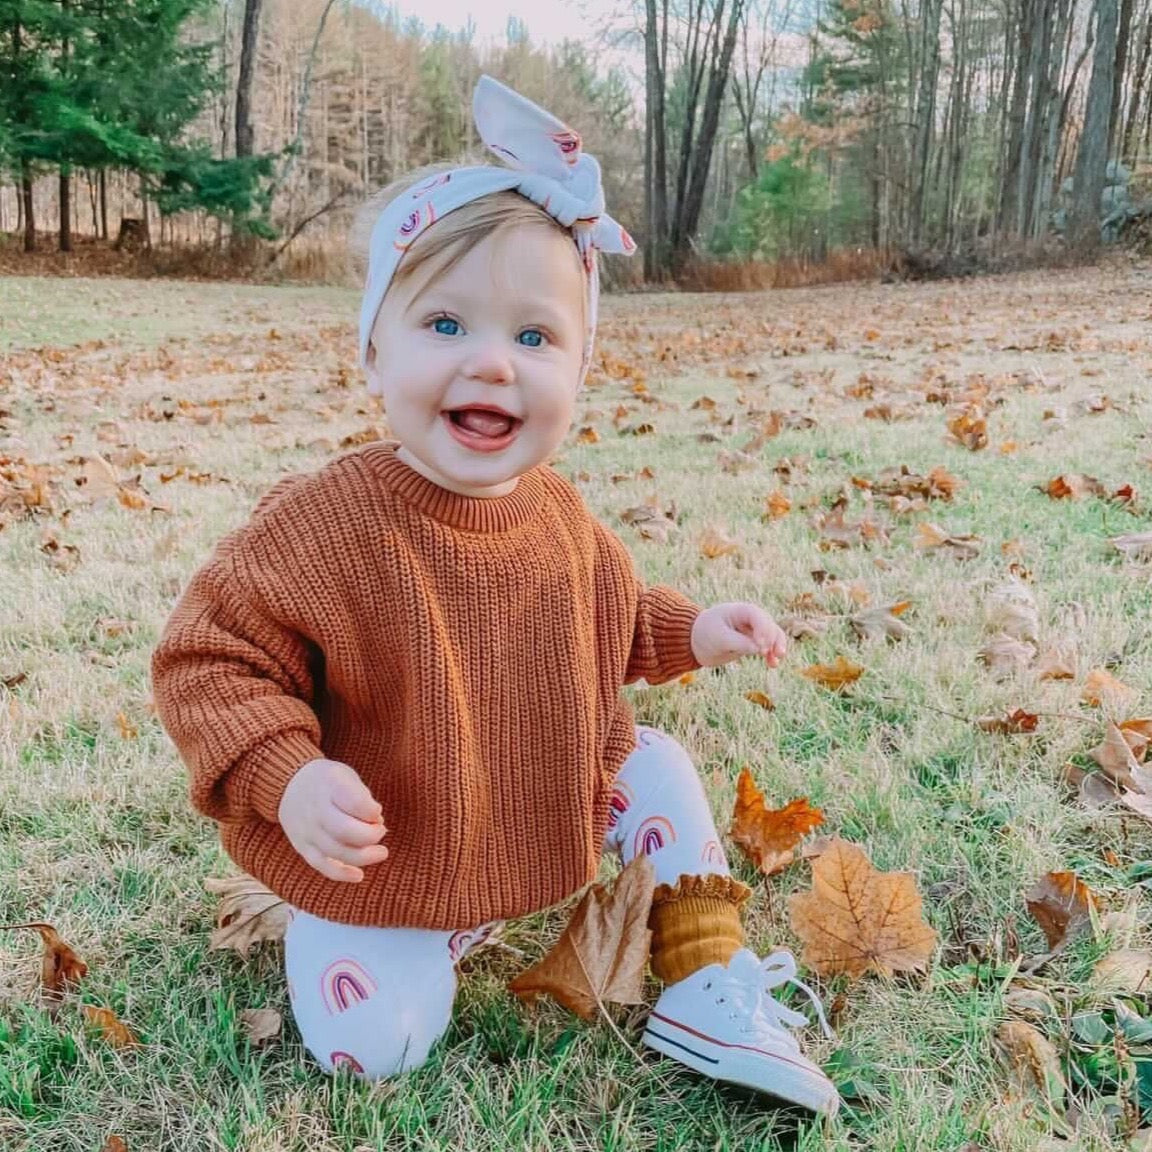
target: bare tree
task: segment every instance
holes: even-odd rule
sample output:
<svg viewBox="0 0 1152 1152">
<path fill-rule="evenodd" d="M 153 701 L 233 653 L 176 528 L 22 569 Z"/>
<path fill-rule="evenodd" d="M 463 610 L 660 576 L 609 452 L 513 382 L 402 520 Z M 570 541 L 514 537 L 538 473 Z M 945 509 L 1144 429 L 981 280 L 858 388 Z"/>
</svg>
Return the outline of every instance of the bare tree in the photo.
<svg viewBox="0 0 1152 1152">
<path fill-rule="evenodd" d="M 1100 213 L 1102 192 L 1105 184 L 1110 135 L 1110 124 L 1119 12 L 1117 0 L 1096 0 L 1096 32 L 1092 74 L 1089 86 L 1084 124 L 1076 159 L 1071 209 L 1069 216 L 1069 239 L 1071 247 L 1083 256 L 1090 256 L 1098 250 L 1101 242 Z"/>
</svg>

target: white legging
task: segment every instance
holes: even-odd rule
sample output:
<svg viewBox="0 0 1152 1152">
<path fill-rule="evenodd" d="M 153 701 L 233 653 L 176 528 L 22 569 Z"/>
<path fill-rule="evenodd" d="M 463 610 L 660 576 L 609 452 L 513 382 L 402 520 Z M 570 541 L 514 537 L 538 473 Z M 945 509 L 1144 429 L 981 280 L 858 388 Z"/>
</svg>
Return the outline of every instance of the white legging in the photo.
<svg viewBox="0 0 1152 1152">
<path fill-rule="evenodd" d="M 454 932 L 407 928 L 382 928 L 334 923 L 294 909 L 285 939 L 285 966 L 293 1014 L 306 1047 L 328 1072 L 343 1065 L 370 1079 L 386 1078 L 421 1065 L 449 1023 L 456 990 L 456 962 L 494 929 L 494 924 Z M 624 864 L 643 852 L 652 860 L 657 884 L 674 884 L 684 874 L 728 874 L 728 866 L 700 779 L 687 753 L 674 739 L 651 728 L 637 727 L 637 747 L 622 766 L 615 782 L 604 849 L 618 853 Z"/>
</svg>

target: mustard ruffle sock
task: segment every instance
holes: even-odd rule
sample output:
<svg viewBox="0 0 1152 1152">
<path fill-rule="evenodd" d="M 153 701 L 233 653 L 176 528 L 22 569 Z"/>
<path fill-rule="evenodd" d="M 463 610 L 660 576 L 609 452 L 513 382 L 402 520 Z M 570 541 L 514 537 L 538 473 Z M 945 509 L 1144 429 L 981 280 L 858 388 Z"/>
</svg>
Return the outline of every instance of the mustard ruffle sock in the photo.
<svg viewBox="0 0 1152 1152">
<path fill-rule="evenodd" d="M 680 875 L 675 885 L 660 885 L 655 888 L 648 926 L 652 933 L 650 964 L 653 973 L 666 984 L 674 984 L 709 964 L 726 964 L 745 943 L 740 910 L 752 890 L 728 875 Z"/>
</svg>

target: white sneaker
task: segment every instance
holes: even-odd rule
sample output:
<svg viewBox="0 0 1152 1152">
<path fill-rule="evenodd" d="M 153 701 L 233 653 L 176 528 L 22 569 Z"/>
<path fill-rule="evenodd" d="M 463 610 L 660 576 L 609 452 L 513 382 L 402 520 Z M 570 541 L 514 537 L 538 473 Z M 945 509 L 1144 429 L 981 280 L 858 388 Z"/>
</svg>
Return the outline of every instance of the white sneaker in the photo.
<svg viewBox="0 0 1152 1152">
<path fill-rule="evenodd" d="M 707 1076 L 758 1090 L 820 1113 L 835 1115 L 841 1101 L 837 1089 L 821 1069 L 802 1055 L 797 1040 L 784 1026 L 798 1027 L 809 1023 L 805 1016 L 776 1001 L 770 990 L 792 981 L 812 998 L 826 1035 L 832 1036 L 815 993 L 797 980 L 795 960 L 787 950 L 773 953 L 762 962 L 750 949 L 740 949 L 726 966 L 713 964 L 666 988 L 650 1014 L 643 1037 L 644 1044 Z"/>
</svg>

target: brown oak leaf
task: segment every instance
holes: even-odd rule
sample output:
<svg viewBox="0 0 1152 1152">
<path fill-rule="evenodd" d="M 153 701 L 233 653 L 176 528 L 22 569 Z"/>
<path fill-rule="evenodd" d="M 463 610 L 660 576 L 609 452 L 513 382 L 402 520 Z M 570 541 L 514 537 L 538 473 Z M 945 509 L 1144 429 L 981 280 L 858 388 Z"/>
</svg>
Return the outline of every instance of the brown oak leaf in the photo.
<svg viewBox="0 0 1152 1152">
<path fill-rule="evenodd" d="M 922 918 L 921 898 L 911 873 L 878 873 L 861 847 L 836 838 L 813 863 L 813 888 L 789 898 L 790 923 L 803 945 L 803 962 L 821 975 L 844 974 L 854 979 L 870 971 L 889 976 L 898 971 L 924 971 L 935 949 L 937 934 Z"/>
<path fill-rule="evenodd" d="M 538 963 L 514 979 L 508 987 L 526 1000 L 547 993 L 583 1019 L 595 1019 L 598 1006 L 606 1002 L 635 1004 L 643 1002 L 643 979 L 652 936 L 647 926 L 654 886 L 654 870 L 646 855 L 637 857 L 620 873 L 610 891 L 603 883 L 592 886 L 585 894 L 555 946 Z"/>
<path fill-rule="evenodd" d="M 768 809 L 762 794 L 757 787 L 749 770 L 745 766 L 738 777 L 736 799 L 730 833 L 733 840 L 762 873 L 772 875 L 783 870 L 796 859 L 796 847 L 804 837 L 824 820 L 822 812 L 811 806 L 806 798 L 795 799 L 781 809 Z"/>
<path fill-rule="evenodd" d="M 87 1022 L 102 1035 L 111 1047 L 118 1049 L 137 1046 L 140 1042 L 131 1028 L 122 1021 L 118 1017 L 111 1009 L 90 1005 L 83 1005 L 82 1012 Z"/>
</svg>

